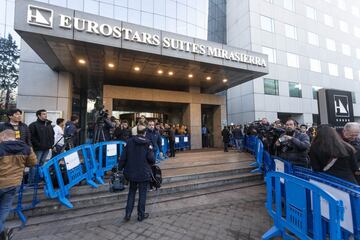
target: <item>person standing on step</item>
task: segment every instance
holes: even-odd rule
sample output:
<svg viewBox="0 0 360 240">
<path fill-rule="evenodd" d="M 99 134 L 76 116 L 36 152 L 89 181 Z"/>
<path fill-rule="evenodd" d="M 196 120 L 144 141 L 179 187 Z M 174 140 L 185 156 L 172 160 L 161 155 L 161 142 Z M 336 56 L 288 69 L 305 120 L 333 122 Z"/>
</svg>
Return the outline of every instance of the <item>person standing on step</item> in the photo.
<svg viewBox="0 0 360 240">
<path fill-rule="evenodd" d="M 24 167 L 33 167 L 36 163 L 36 157 L 30 146 L 29 146 L 21 140 L 17 140 L 15 131 L 7 129 L 0 133 L 0 203 L 0 240 L 7 239 L 9 238 L 10 232 L 4 228 L 5 221 L 12 207 L 15 196 L 18 189 L 21 184 L 23 177 Z"/>
<path fill-rule="evenodd" d="M 142 221 L 148 218 L 149 214 L 145 212 L 146 199 L 147 195 L 147 190 L 151 179 L 152 173 L 151 166 L 155 164 L 155 158 L 152 145 L 150 140 L 145 137 L 146 127 L 143 123 L 139 123 L 137 127 L 137 135 L 129 139 L 122 155 L 121 156 L 119 164 L 119 171 L 124 170 L 124 176 L 130 183 L 129 191 L 128 195 L 125 215 L 124 220 L 129 221 L 130 220 L 134 205 L 136 192 L 139 188 L 139 196 L 137 212 L 138 212 L 138 221 Z"/>
<path fill-rule="evenodd" d="M 224 152 L 228 152 L 228 146 L 230 142 L 230 136 L 231 134 L 227 126 L 224 126 L 224 129 L 222 131 L 222 135 L 224 146 Z"/>
</svg>

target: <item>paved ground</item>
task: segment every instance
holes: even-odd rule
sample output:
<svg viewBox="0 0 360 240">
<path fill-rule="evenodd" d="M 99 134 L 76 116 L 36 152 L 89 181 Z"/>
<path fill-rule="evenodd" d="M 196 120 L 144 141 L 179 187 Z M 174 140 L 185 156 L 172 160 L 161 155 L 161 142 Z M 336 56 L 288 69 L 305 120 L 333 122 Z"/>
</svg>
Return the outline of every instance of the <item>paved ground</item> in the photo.
<svg viewBox="0 0 360 240">
<path fill-rule="evenodd" d="M 31 232 L 25 239 L 31 240 L 50 239 L 56 240 L 81 239 L 101 240 L 114 239 L 156 239 L 161 240 L 192 239 L 196 240 L 205 239 L 219 239 L 223 240 L 232 239 L 260 239 L 262 234 L 271 227 L 271 221 L 268 216 L 264 204 L 264 199 L 247 199 L 242 197 L 237 201 L 233 200 L 226 202 L 186 208 L 158 214 L 158 213 L 153 214 L 150 218 L 141 223 L 137 222 L 135 216 L 129 223 L 124 223 L 120 216 L 116 219 L 111 219 L 63 228 L 59 226 L 55 229 L 48 229 L 53 234 L 40 234 L 40 236 L 31 237 Z M 24 239 L 23 236 L 19 238 L 15 235 L 14 239 Z M 20 236 L 22 231 L 19 232 Z"/>
</svg>

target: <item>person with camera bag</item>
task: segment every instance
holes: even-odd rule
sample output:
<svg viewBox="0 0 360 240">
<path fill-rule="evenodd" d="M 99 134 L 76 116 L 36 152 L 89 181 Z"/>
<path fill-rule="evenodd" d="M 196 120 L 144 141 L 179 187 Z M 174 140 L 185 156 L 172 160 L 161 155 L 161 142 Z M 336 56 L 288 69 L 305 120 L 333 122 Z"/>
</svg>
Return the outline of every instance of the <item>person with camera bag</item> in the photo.
<svg viewBox="0 0 360 240">
<path fill-rule="evenodd" d="M 143 123 L 139 123 L 137 127 L 137 135 L 129 139 L 125 147 L 120 159 L 119 166 L 119 171 L 123 170 L 125 178 L 130 182 L 130 184 L 124 220 L 129 222 L 133 210 L 137 189 L 139 189 L 138 214 L 138 221 L 142 221 L 148 218 L 149 214 L 145 212 L 146 199 L 147 195 L 147 191 L 150 181 L 152 177 L 152 173 L 151 166 L 155 164 L 155 158 L 153 148 L 150 140 L 145 137 L 146 127 Z"/>
<path fill-rule="evenodd" d="M 275 143 L 278 151 L 278 155 L 282 158 L 289 161 L 295 165 L 299 165 L 304 167 L 308 167 L 308 152 L 310 148 L 310 143 L 309 136 L 306 134 L 301 132 L 296 129 L 297 125 L 296 121 L 292 119 L 288 119 L 286 123 L 285 133 L 281 135 L 279 139 Z"/>
</svg>

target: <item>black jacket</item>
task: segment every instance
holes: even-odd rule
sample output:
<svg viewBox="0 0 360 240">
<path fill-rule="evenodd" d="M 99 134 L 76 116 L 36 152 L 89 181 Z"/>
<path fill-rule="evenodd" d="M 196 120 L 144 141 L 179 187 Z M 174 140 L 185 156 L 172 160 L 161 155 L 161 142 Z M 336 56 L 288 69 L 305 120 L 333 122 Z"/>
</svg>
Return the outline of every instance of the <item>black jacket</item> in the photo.
<svg viewBox="0 0 360 240">
<path fill-rule="evenodd" d="M 326 173 L 350 182 L 357 184 L 354 173 L 359 169 L 356 163 L 355 154 L 349 149 L 349 156 L 345 157 L 338 158 L 335 163 Z M 317 150 L 318 149 L 314 144 L 309 152 L 310 160 L 310 164 L 314 171 L 323 171 L 324 168 L 331 160 L 329 156 L 326 156 L 326 153 L 323 153 Z"/>
<path fill-rule="evenodd" d="M 131 130 L 129 129 L 122 129 L 119 127 L 117 127 L 114 132 L 113 134 L 113 138 L 116 140 L 126 141 L 125 142 L 131 137 Z"/>
<path fill-rule="evenodd" d="M 235 128 L 232 132 L 234 139 L 241 139 L 243 136 L 242 130 L 239 128 Z"/>
<path fill-rule="evenodd" d="M 34 122 L 29 125 L 29 127 L 31 135 L 31 140 L 34 151 L 44 150 L 48 150 L 49 149 L 54 145 L 54 131 L 52 126 L 51 125 L 51 121 L 47 120 L 48 121 L 41 121 L 40 119 L 36 119 L 38 120 Z"/>
<path fill-rule="evenodd" d="M 223 129 L 222 132 L 223 141 L 224 143 L 228 143 L 230 142 L 230 138 L 231 134 L 229 130 L 227 129 Z"/>
<path fill-rule="evenodd" d="M 18 126 L 18 130 L 20 134 L 20 137 L 16 139 L 23 141 L 29 146 L 31 146 L 31 136 L 30 131 L 27 125 L 21 122 L 20 122 Z M 0 132 L 4 131 L 5 130 L 10 129 L 16 131 L 14 127 L 10 122 L 7 122 L 0 125 Z"/>
<path fill-rule="evenodd" d="M 308 135 L 300 132 L 299 131 L 295 131 L 293 136 L 291 140 L 281 144 L 280 149 L 280 157 L 291 162 L 292 164 L 299 165 L 307 167 L 308 163 L 308 152 L 310 148 L 310 140 Z"/>
<path fill-rule="evenodd" d="M 157 130 L 154 129 L 154 130 L 147 129 L 146 134 L 146 138 L 150 140 L 155 152 L 158 150 L 162 151 L 161 150 L 162 140 L 160 134 Z"/>
<path fill-rule="evenodd" d="M 155 158 L 152 145 L 150 141 L 142 136 L 138 135 L 129 139 L 123 152 L 120 159 L 119 166 L 119 170 L 124 169 L 124 175 L 129 181 L 136 182 L 143 182 L 150 181 L 151 177 L 151 165 L 155 164 Z"/>
</svg>

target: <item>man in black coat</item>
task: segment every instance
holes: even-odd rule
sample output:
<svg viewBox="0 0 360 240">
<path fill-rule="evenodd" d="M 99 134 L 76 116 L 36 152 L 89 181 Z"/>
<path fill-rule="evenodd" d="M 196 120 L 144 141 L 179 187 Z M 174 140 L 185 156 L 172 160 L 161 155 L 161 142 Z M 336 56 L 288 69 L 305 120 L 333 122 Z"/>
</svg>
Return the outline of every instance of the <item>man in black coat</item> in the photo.
<svg viewBox="0 0 360 240">
<path fill-rule="evenodd" d="M 152 120 L 151 119 L 148 123 L 148 127 L 146 131 L 146 138 L 150 140 L 153 147 L 153 150 L 155 154 L 159 151 L 160 155 L 162 155 L 162 148 L 161 150 L 162 140 L 159 132 L 156 128 L 155 130 L 155 122 Z"/>
<path fill-rule="evenodd" d="M 22 111 L 19 109 L 11 109 L 7 111 L 7 116 L 9 120 L 9 121 L 4 123 L 0 125 L 0 132 L 5 131 L 3 130 L 9 129 L 15 131 L 17 141 L 18 140 L 25 142 L 28 146 L 32 146 L 31 141 L 30 132 L 28 126 L 24 123 L 21 122 L 22 116 Z"/>
<path fill-rule="evenodd" d="M 289 119 L 286 123 L 286 132 L 282 135 L 280 137 L 275 144 L 278 149 L 278 155 L 285 160 L 289 161 L 295 165 L 299 165 L 304 167 L 308 167 L 309 160 L 308 157 L 308 152 L 310 149 L 310 140 L 308 135 L 297 130 L 296 129 L 297 125 L 294 119 Z"/>
<path fill-rule="evenodd" d="M 222 130 L 222 134 L 224 146 L 224 152 L 228 152 L 228 146 L 230 142 L 230 136 L 231 134 L 227 126 L 224 126 L 224 129 Z"/>
<path fill-rule="evenodd" d="M 151 177 L 152 172 L 151 165 L 155 164 L 155 159 L 154 155 L 153 148 L 150 141 L 145 136 L 146 126 L 140 123 L 137 127 L 137 131 L 138 135 L 133 137 L 129 139 L 123 153 L 122 153 L 119 165 L 119 170 L 124 169 L 124 175 L 130 183 L 126 209 L 126 213 L 124 218 L 125 222 L 130 220 L 134 205 L 137 188 L 139 188 L 138 215 L 138 221 L 142 221 L 150 216 L 145 211 L 146 200 L 147 190 Z"/>
</svg>

